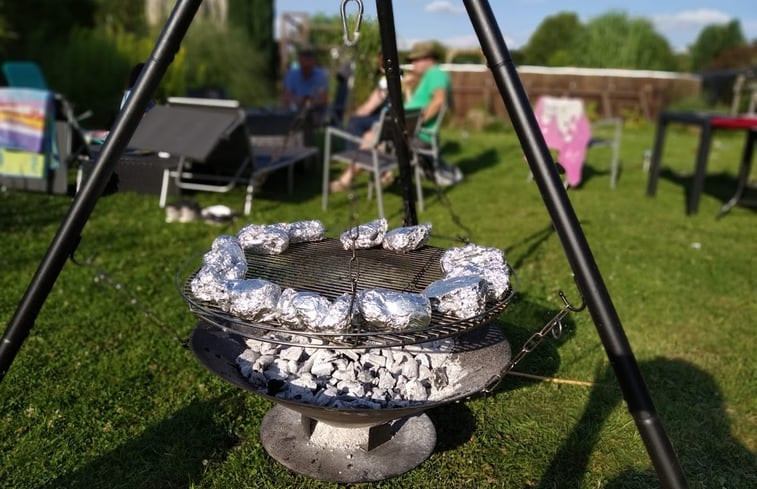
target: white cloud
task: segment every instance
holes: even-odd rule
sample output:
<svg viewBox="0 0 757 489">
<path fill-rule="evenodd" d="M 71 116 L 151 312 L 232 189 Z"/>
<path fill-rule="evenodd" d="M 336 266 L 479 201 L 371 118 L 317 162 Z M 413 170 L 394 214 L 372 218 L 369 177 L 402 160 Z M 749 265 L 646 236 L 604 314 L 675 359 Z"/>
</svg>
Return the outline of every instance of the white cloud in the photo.
<svg viewBox="0 0 757 489">
<path fill-rule="evenodd" d="M 672 14 L 660 14 L 651 16 L 652 21 L 659 30 L 664 31 L 679 30 L 702 27 L 709 24 L 722 24 L 731 21 L 732 17 L 722 11 L 711 9 L 698 9 L 682 11 Z"/>
<path fill-rule="evenodd" d="M 461 6 L 457 5 L 450 1 L 440 0 L 436 0 L 427 4 L 425 8 L 427 12 L 459 15 L 464 13 L 465 9 Z"/>
</svg>

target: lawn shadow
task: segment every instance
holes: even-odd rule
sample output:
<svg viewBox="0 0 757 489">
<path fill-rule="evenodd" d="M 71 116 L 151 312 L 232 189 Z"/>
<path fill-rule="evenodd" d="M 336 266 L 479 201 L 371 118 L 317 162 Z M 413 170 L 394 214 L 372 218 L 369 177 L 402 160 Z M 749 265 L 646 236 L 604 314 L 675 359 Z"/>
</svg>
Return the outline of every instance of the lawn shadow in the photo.
<svg viewBox="0 0 757 489">
<path fill-rule="evenodd" d="M 9 232 L 27 228 L 39 228 L 60 222 L 70 208 L 71 198 L 60 195 L 52 195 L 41 193 L 26 192 L 19 190 L 0 191 L 0 232 Z"/>
<path fill-rule="evenodd" d="M 138 436 L 70 473 L 64 474 L 42 487 L 46 489 L 73 488 L 150 487 L 187 487 L 190 481 L 199 480 L 209 459 L 225 458 L 227 452 L 239 441 L 221 421 L 217 415 L 219 405 L 227 402 L 230 395 L 224 395 L 210 400 L 194 401 L 143 432 Z"/>
<path fill-rule="evenodd" d="M 713 174 L 707 174 L 704 183 L 702 193 L 711 196 L 725 204 L 736 192 L 738 181 L 737 177 L 727 172 L 721 172 Z M 660 172 L 660 178 L 665 179 L 682 187 L 682 204 L 685 210 L 691 190 L 693 175 L 689 174 L 682 174 L 674 171 L 668 168 L 663 168 Z M 748 186 L 746 187 L 742 201 L 753 201 L 756 193 L 755 189 Z M 751 205 L 742 205 L 740 206 L 751 210 L 754 212 L 757 211 L 757 206 Z"/>
<path fill-rule="evenodd" d="M 698 487 L 757 487 L 757 462 L 751 451 L 731 435 L 724 400 L 716 381 L 709 373 L 686 361 L 658 358 L 638 363 L 653 399 L 661 421 L 681 463 L 686 478 Z M 607 386 L 618 383 L 612 368 L 604 367 L 596 373 L 596 387 L 592 390 L 583 414 L 554 457 L 548 469 L 541 478 L 540 488 L 565 487 L 585 487 L 583 479 L 600 435 L 601 427 L 610 414 L 623 400 L 620 389 Z M 602 487 L 613 488 L 638 488 L 657 487 L 659 482 L 654 471 L 627 470 Z"/>
<path fill-rule="evenodd" d="M 498 153 L 495 149 L 488 149 L 483 151 L 477 155 L 464 158 L 458 160 L 457 165 L 465 176 L 470 175 L 476 172 L 495 165 L 501 161 Z M 443 148 L 442 155 L 446 155 Z"/>
</svg>

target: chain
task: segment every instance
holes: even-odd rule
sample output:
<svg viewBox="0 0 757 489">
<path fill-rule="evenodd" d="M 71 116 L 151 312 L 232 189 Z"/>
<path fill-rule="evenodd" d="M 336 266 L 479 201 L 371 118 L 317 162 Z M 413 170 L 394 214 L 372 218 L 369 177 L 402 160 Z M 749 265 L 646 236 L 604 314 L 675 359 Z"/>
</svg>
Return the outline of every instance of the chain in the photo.
<svg viewBox="0 0 757 489">
<path fill-rule="evenodd" d="M 163 322 L 158 317 L 153 311 L 137 298 L 135 294 L 122 283 L 115 279 L 104 269 L 93 265 L 94 255 L 83 262 L 78 261 L 72 253 L 70 260 L 79 267 L 91 267 L 95 270 L 95 274 L 93 278 L 94 283 L 104 286 L 108 286 L 118 293 L 124 296 L 128 304 L 135 307 L 154 324 L 160 328 L 165 333 L 176 341 L 184 348 L 188 348 L 188 339 L 182 339 L 177 335 Z"/>
<path fill-rule="evenodd" d="M 558 293 L 564 304 L 563 308 L 540 330 L 530 336 L 521 349 L 503 369 L 488 382 L 486 387 L 481 391 L 486 395 L 491 394 L 499 385 L 504 377 L 524 358 L 538 347 L 550 333 L 556 339 L 560 338 L 564 329 L 562 321 L 569 312 L 579 312 L 585 308 L 585 301 L 578 307 L 572 306 L 561 289 Z"/>
</svg>

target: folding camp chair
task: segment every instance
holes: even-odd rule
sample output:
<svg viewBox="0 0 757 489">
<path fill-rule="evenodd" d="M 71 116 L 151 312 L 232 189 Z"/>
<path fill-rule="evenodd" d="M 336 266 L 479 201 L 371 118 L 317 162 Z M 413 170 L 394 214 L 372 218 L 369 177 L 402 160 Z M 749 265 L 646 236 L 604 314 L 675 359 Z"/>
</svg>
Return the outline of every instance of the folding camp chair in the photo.
<svg viewBox="0 0 757 489">
<path fill-rule="evenodd" d="M 43 116 L 49 119 L 45 123 L 44 136 L 46 140 L 44 149 L 38 153 L 44 156 L 44 168 L 42 172 L 32 174 L 26 171 L 19 174 L 10 174 L 0 171 L 0 184 L 12 188 L 63 194 L 68 193 L 68 170 L 80 157 L 88 154 L 88 150 L 82 130 L 70 104 L 61 94 L 50 91 L 40 68 L 36 63 L 27 61 L 4 61 L 2 65 L 2 71 L 8 86 L 3 97 L 6 102 L 4 110 L 9 110 L 9 103 L 18 107 L 26 101 L 34 105 L 39 97 L 49 97 L 53 104 L 46 104 Z M 20 156 L 17 152 L 14 157 Z"/>
<path fill-rule="evenodd" d="M 373 179 L 373 185 L 368 187 L 368 197 L 372 198 L 372 191 L 375 187 L 379 217 L 384 217 L 383 196 L 382 192 L 381 177 L 385 172 L 394 170 L 398 165 L 396 155 L 388 151 L 381 149 L 381 144 L 393 142 L 393 129 L 388 109 L 383 109 L 374 127 L 369 141 L 365 141 L 360 137 L 335 127 L 327 127 L 325 135 L 323 184 L 322 193 L 322 210 L 327 210 L 328 202 L 330 175 L 330 162 L 333 160 L 352 165 L 372 173 Z M 410 134 L 414 133 L 418 125 L 420 117 L 420 111 L 407 111 L 405 115 L 405 122 Z M 348 147 L 341 151 L 332 153 L 332 141 L 335 137 L 347 143 L 352 143 L 355 147 Z M 416 188 L 418 197 L 422 202 L 422 189 L 416 170 Z"/>
</svg>

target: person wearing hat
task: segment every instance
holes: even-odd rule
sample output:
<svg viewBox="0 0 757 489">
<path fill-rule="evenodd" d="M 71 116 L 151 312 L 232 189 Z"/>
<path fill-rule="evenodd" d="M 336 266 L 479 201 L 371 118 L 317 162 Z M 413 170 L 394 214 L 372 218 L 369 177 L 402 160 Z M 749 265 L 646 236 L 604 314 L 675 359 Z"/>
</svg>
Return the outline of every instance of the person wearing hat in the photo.
<svg viewBox="0 0 757 489">
<path fill-rule="evenodd" d="M 418 82 L 409 99 L 404 105 L 406 110 L 422 110 L 422 127 L 427 128 L 433 128 L 437 121 L 437 117 L 444 105 L 451 103 L 451 80 L 449 74 L 443 71 L 438 64 L 438 56 L 433 41 L 422 41 L 413 45 L 408 56 L 413 68 L 412 74 Z M 330 187 L 332 192 L 347 190 L 356 173 L 355 169 L 349 168 L 337 179 L 331 182 Z M 461 179 L 458 169 L 450 169 L 456 175 L 452 178 L 442 180 L 434 172 L 433 164 L 421 161 L 427 176 L 445 185 L 455 183 Z M 425 130 L 418 135 L 422 144 L 431 144 L 430 136 Z M 393 182 L 393 175 L 389 173 L 382 176 L 382 182 L 386 184 Z"/>
<path fill-rule="evenodd" d="M 285 76 L 283 85 L 284 85 L 283 101 L 284 107 L 298 111 L 306 107 L 310 110 L 313 122 L 317 124 L 327 109 L 329 85 L 327 70 L 317 66 L 314 49 L 306 45 L 298 52 L 299 65 L 290 69 Z"/>
</svg>

